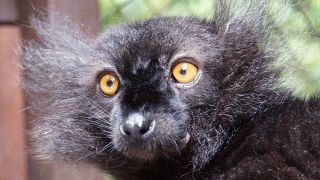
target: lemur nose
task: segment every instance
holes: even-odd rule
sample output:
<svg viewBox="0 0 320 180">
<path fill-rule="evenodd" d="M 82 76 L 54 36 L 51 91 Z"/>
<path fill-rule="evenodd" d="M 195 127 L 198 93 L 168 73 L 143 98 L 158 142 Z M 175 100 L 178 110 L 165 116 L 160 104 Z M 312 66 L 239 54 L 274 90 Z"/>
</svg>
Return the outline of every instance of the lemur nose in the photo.
<svg viewBox="0 0 320 180">
<path fill-rule="evenodd" d="M 134 140 L 139 140 L 145 138 L 146 138 L 150 135 L 151 135 L 154 130 L 155 125 L 155 121 L 149 121 L 143 116 L 140 114 L 136 113 L 131 115 L 130 115 L 123 125 L 120 125 L 120 131 L 122 135 L 129 139 Z"/>
</svg>

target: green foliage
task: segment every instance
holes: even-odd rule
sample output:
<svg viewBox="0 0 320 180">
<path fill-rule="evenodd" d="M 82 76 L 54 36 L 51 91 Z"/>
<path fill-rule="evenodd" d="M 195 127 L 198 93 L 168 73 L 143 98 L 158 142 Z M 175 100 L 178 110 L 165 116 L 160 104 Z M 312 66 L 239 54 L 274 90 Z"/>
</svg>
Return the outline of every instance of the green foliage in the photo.
<svg viewBox="0 0 320 180">
<path fill-rule="evenodd" d="M 209 0 L 98 0 L 100 9 L 101 20 L 104 28 L 125 21 L 143 20 L 151 17 L 158 16 L 163 16 L 192 15 L 202 17 L 209 17 L 212 15 L 213 7 L 213 1 Z"/>
<path fill-rule="evenodd" d="M 279 52 L 278 58 L 274 65 L 277 68 L 281 69 L 281 76 L 279 84 L 280 88 L 285 88 L 292 92 L 296 96 L 303 99 L 308 99 L 319 95 L 320 89 L 320 15 L 320 1 L 316 0 L 296 1 L 294 6 L 289 6 L 285 3 L 280 3 L 278 0 L 275 6 L 281 8 L 282 16 L 279 22 L 279 31 L 280 31 L 288 36 L 284 46 L 278 48 Z"/>
<path fill-rule="evenodd" d="M 275 17 L 275 23 L 279 24 L 275 37 L 280 34 L 290 34 L 285 46 L 279 47 L 278 59 L 274 64 L 274 68 L 278 68 L 282 70 L 279 86 L 289 90 L 298 97 L 307 99 L 317 95 L 320 91 L 320 0 L 290 0 L 295 6 L 289 6 L 285 3 L 281 3 L 281 1 L 274 1 L 273 10 L 281 11 L 283 17 L 279 21 L 279 17 Z M 98 0 L 100 9 L 101 20 L 104 29 L 112 25 L 125 21 L 143 20 L 155 16 L 165 16 L 188 15 L 210 18 L 213 14 L 213 0 Z M 272 14 L 272 8 L 269 13 Z M 277 44 L 272 45 L 277 47 Z"/>
<path fill-rule="evenodd" d="M 115 178 L 110 175 L 106 175 L 104 178 L 104 180 L 115 180 Z"/>
</svg>

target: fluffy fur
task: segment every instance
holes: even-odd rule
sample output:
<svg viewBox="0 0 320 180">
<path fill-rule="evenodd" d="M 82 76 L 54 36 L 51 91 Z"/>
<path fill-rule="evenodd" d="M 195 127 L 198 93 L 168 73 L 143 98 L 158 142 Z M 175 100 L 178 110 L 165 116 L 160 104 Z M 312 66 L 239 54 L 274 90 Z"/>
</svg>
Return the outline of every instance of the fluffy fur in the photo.
<svg viewBox="0 0 320 180">
<path fill-rule="evenodd" d="M 156 18 L 141 22 L 125 24 L 112 28 L 95 40 L 89 39 L 68 21 L 54 18 L 50 22 L 34 20 L 33 24 L 43 43 L 30 43 L 26 46 L 23 63 L 24 71 L 24 85 L 29 104 L 33 127 L 30 132 L 30 139 L 35 155 L 44 160 L 62 160 L 74 163 L 83 162 L 96 164 L 119 179 L 314 179 L 320 179 L 320 117 L 318 100 L 301 101 L 291 96 L 290 92 L 277 87 L 279 72 L 269 67 L 276 55 L 269 44 L 270 27 L 266 18 L 266 3 L 262 1 L 248 3 L 244 1 L 232 2 L 219 0 L 214 21 L 206 21 L 190 17 L 168 17 Z M 119 134 L 118 127 L 130 114 L 138 111 L 148 118 L 155 119 L 158 127 L 152 140 L 137 147 L 128 144 Z M 177 60 L 187 57 L 194 60 L 199 68 L 200 77 L 196 82 L 188 86 L 181 85 L 172 80 L 171 67 Z M 97 84 L 100 74 L 107 71 L 112 71 L 119 77 L 121 84 L 119 91 L 115 97 L 105 97 L 99 91 Z M 181 145 L 181 140 L 186 133 L 190 133 L 191 138 L 187 145 Z"/>
</svg>

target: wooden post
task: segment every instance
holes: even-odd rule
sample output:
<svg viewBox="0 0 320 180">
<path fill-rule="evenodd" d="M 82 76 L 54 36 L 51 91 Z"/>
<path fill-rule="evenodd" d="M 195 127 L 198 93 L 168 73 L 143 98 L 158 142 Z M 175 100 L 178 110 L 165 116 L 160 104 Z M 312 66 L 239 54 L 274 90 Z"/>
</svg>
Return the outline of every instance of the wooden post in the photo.
<svg viewBox="0 0 320 180">
<path fill-rule="evenodd" d="M 0 179 L 7 180 L 26 180 L 26 159 L 24 135 L 24 130 L 25 124 L 23 118 L 23 98 L 21 90 L 18 85 L 19 69 L 18 67 L 19 57 L 18 53 L 20 48 L 19 43 L 21 41 L 20 28 L 12 25 L 1 25 L 0 28 Z"/>
<path fill-rule="evenodd" d="M 11 25 L 0 25 L 0 179 L 7 180 L 26 180 L 26 163 L 25 140 L 25 125 L 23 117 L 23 96 L 18 84 L 19 72 L 18 64 L 20 56 L 19 54 L 20 48 L 21 36 L 19 27 Z"/>
<path fill-rule="evenodd" d="M 25 123 L 23 117 L 23 96 L 18 81 L 20 72 L 18 67 L 20 56 L 20 44 L 22 40 L 21 33 L 21 28 L 14 24 L 18 19 L 18 15 L 17 2 L 14 0 L 1 0 L 0 5 L 0 180 L 26 180 L 27 176 L 25 143 Z"/>
</svg>

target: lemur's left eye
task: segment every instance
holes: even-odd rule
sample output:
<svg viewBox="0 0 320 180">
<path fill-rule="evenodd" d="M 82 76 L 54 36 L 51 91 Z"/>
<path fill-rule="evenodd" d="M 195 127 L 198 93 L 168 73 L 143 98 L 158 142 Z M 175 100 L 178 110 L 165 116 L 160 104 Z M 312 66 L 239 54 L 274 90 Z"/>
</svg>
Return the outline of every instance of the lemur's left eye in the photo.
<svg viewBox="0 0 320 180">
<path fill-rule="evenodd" d="M 110 73 L 105 73 L 100 79 L 99 84 L 101 92 L 106 95 L 111 96 L 115 95 L 119 87 L 119 79 L 114 75 Z"/>
<path fill-rule="evenodd" d="M 198 69 L 194 64 L 187 62 L 180 62 L 173 67 L 172 72 L 173 75 L 176 81 L 177 81 L 180 83 L 186 84 L 192 82 L 196 77 L 198 73 Z"/>
</svg>

